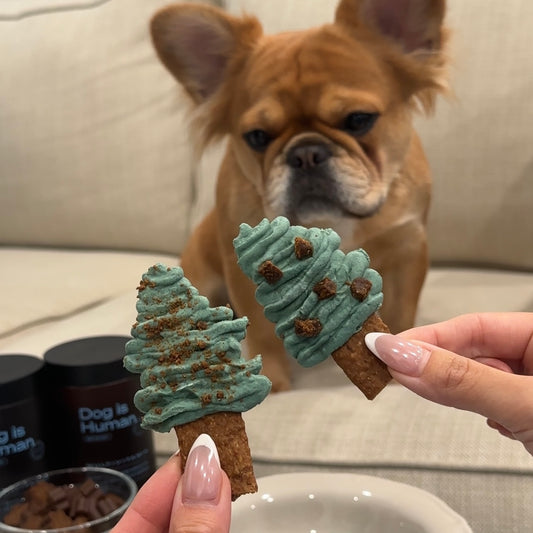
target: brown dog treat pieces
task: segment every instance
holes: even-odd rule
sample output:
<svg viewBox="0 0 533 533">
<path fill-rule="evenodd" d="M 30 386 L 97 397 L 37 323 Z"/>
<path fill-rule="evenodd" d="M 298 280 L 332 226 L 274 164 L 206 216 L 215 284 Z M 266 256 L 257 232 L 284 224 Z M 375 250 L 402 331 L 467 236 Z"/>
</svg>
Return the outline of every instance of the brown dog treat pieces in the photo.
<svg viewBox="0 0 533 533">
<path fill-rule="evenodd" d="M 296 319 L 294 323 L 295 331 L 298 336 L 310 338 L 315 337 L 319 335 L 322 329 L 322 325 L 318 319 Z"/>
<path fill-rule="evenodd" d="M 269 283 L 271 284 L 275 283 L 280 280 L 283 275 L 282 271 L 277 267 L 270 261 L 266 261 L 261 264 L 258 270 L 259 274 Z"/>
<path fill-rule="evenodd" d="M 360 277 L 354 279 L 350 284 L 350 289 L 352 296 L 361 302 L 365 300 L 369 293 L 372 287 L 372 283 L 368 280 L 364 278 Z"/>
<path fill-rule="evenodd" d="M 305 239 L 296 236 L 294 243 L 295 255 L 297 259 L 302 260 L 312 256 L 313 254 L 313 246 L 311 242 Z"/>
<path fill-rule="evenodd" d="M 28 529 L 57 529 L 82 524 L 105 516 L 121 506 L 124 502 L 123 498 L 115 494 L 103 492 L 93 480 L 88 479 L 80 485 L 56 485 L 42 480 L 25 491 L 25 502 L 14 505 L 11 509 L 3 518 L 4 523 L 13 527 Z"/>
<path fill-rule="evenodd" d="M 313 286 L 313 290 L 317 295 L 320 301 L 335 296 L 337 291 L 337 287 L 335 282 L 328 278 L 325 278 Z"/>
</svg>

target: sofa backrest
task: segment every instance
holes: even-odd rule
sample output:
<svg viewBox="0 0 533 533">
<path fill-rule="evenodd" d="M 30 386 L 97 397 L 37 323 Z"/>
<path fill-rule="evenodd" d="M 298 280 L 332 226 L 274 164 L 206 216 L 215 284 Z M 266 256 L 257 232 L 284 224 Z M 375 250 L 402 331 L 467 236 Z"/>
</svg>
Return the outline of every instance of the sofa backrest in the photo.
<svg viewBox="0 0 533 533">
<path fill-rule="evenodd" d="M 0 76 L 0 245 L 33 245 L 67 247 L 130 249 L 179 253 L 190 230 L 193 164 L 186 117 L 188 105 L 176 84 L 157 59 L 149 37 L 148 20 L 157 9 L 168 4 L 168 0 L 7 0 L 0 3 L 0 52 L 2 66 Z"/>
</svg>

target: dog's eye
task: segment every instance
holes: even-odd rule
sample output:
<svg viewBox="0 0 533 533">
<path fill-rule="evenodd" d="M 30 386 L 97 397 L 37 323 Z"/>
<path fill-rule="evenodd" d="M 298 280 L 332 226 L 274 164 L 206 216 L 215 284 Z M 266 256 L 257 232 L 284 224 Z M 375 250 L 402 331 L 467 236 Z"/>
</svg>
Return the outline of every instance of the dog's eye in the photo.
<svg viewBox="0 0 533 533">
<path fill-rule="evenodd" d="M 379 113 L 356 112 L 352 112 L 344 120 L 343 128 L 353 135 L 361 136 L 367 133 L 371 130 L 379 116 Z"/>
<path fill-rule="evenodd" d="M 271 138 L 269 134 L 263 130 L 258 129 L 245 133 L 243 136 L 244 139 L 251 148 L 255 150 L 260 152 L 265 150 L 269 144 L 271 140 Z"/>
</svg>

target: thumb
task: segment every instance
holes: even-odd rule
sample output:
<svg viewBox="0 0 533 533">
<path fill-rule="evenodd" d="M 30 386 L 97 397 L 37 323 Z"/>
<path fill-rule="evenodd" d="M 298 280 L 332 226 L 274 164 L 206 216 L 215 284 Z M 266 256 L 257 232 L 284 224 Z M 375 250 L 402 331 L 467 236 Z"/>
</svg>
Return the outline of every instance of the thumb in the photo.
<svg viewBox="0 0 533 533">
<path fill-rule="evenodd" d="M 398 336 L 378 333 L 369 333 L 365 340 L 370 350 L 389 367 L 392 376 L 400 383 L 422 397 L 440 404 L 478 413 L 496 422 L 507 429 L 511 433 L 520 432 L 524 427 L 533 427 L 533 420 L 525 420 L 526 417 L 533 418 L 529 413 L 533 410 L 533 398 L 531 377 L 512 374 L 426 343 L 408 340 Z"/>
<path fill-rule="evenodd" d="M 202 434 L 197 439 L 189 452 L 184 472 L 177 489 L 172 510 L 170 525 L 170 533 L 189 533 L 193 531 L 199 531 L 213 533 L 228 533 L 230 525 L 231 505 L 231 487 L 228 477 L 221 468 L 217 450 L 214 441 L 207 434 Z"/>
</svg>

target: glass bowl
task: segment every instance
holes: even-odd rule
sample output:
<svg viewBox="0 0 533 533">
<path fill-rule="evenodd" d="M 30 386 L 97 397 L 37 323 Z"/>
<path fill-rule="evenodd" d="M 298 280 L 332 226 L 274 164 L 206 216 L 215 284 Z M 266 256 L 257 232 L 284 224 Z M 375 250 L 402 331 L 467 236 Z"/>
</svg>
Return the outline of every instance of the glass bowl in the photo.
<svg viewBox="0 0 533 533">
<path fill-rule="evenodd" d="M 109 531 L 118 521 L 131 503 L 137 492 L 137 486 L 133 479 L 124 473 L 110 469 L 95 467 L 77 467 L 48 472 L 27 478 L 0 490 L 0 533 L 22 533 L 35 532 L 58 533 L 104 533 Z M 80 485 L 88 480 L 93 480 L 104 493 L 114 494 L 125 500 L 121 505 L 104 516 L 76 525 L 66 527 L 46 529 L 29 529 L 10 526 L 3 522 L 4 518 L 14 505 L 26 502 L 25 494 L 28 489 L 43 480 L 57 486 L 70 485 Z"/>
</svg>

